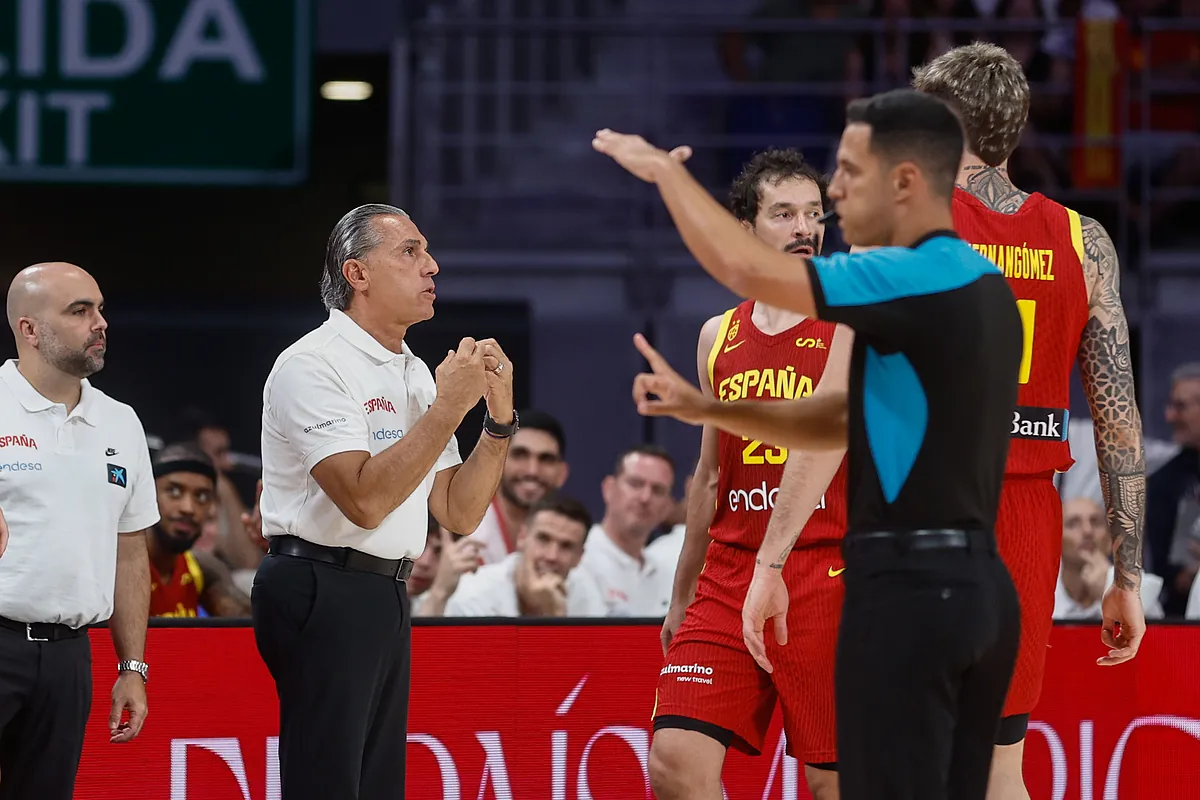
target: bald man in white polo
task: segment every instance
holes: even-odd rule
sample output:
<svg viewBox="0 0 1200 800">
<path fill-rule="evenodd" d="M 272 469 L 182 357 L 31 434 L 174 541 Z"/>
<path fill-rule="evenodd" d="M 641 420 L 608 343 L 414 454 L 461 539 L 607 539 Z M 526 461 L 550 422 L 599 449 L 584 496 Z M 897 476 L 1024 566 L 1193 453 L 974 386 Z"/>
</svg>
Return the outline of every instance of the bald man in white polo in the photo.
<svg viewBox="0 0 1200 800">
<path fill-rule="evenodd" d="M 0 730 L 0 799 L 71 800 L 92 698 L 92 665 L 87 626 L 108 621 L 119 664 L 101 666 L 116 673 L 110 716 L 110 741 L 126 742 L 138 735 L 147 712 L 144 652 L 149 602 L 149 568 L 144 530 L 160 520 L 145 433 L 134 410 L 92 387 L 86 378 L 104 367 L 107 328 L 99 286 L 87 272 L 69 263 L 45 263 L 22 270 L 12 282 L 7 299 L 7 314 L 19 357 L 0 366 L 0 505 L 8 527 L 7 545 L 0 556 Z"/>
</svg>

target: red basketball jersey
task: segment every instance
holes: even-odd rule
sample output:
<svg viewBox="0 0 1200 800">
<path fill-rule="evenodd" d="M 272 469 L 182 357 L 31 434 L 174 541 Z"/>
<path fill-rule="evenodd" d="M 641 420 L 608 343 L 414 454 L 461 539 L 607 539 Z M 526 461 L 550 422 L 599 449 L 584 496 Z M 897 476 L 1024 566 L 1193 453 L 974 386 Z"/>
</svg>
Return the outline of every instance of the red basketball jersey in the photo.
<svg viewBox="0 0 1200 800">
<path fill-rule="evenodd" d="M 726 312 L 708 359 L 708 373 L 714 393 L 721 401 L 793 399 L 811 394 L 823 374 L 836 324 L 809 318 L 779 335 L 769 336 L 758 329 L 750 319 L 755 301 L 748 301 Z M 763 541 L 788 454 L 787 449 L 722 432 L 718 433 L 719 472 L 716 511 L 710 531 L 713 540 L 756 551 Z M 801 535 L 797 547 L 841 539 L 847 526 L 845 459 Z"/>
<path fill-rule="evenodd" d="M 162 581 L 156 569 L 151 565 L 151 584 L 150 617 L 198 617 L 200 597 L 204 590 L 203 572 L 192 553 L 188 551 L 177 556 L 173 563 L 173 571 L 169 581 Z"/>
<path fill-rule="evenodd" d="M 1089 313 L 1089 292 L 1083 268 L 1084 255 L 1081 216 L 1037 193 L 1030 196 L 1018 211 L 1010 215 L 993 211 L 968 192 L 955 188 L 953 210 L 956 232 L 1003 271 L 1014 293 L 1023 324 L 1024 346 L 1019 377 L 1018 404 L 1012 420 L 1012 440 L 1005 473 L 1009 475 L 1029 475 L 1068 470 L 1073 463 L 1067 438 L 1070 398 L 1070 378 Z"/>
</svg>

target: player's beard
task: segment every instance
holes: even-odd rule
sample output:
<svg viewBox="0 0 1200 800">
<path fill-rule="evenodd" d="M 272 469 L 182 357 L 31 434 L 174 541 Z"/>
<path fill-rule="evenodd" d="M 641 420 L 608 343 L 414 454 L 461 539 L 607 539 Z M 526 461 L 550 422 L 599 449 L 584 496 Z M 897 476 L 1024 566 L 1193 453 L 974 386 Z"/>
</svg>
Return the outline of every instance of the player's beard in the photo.
<svg viewBox="0 0 1200 800">
<path fill-rule="evenodd" d="M 153 531 L 157 544 L 162 550 L 176 555 L 181 554 L 190 549 L 202 535 L 202 531 L 197 532 L 194 536 L 183 538 L 169 534 L 160 524 L 153 527 Z"/>
<path fill-rule="evenodd" d="M 502 478 L 500 489 L 502 495 L 515 506 L 522 509 L 527 509 L 544 497 L 551 491 L 552 487 L 535 477 L 511 479 Z M 541 494 L 530 500 L 526 500 L 519 495 L 515 487 L 517 483 L 532 482 L 542 489 Z"/>
<path fill-rule="evenodd" d="M 65 374 L 81 379 L 86 378 L 98 372 L 103 368 L 106 351 L 104 334 L 95 334 L 86 341 L 82 349 L 73 349 L 65 345 L 51 326 L 43 323 L 40 327 L 38 349 L 42 356 L 49 364 Z M 99 343 L 102 347 L 93 353 L 90 348 Z"/>
</svg>

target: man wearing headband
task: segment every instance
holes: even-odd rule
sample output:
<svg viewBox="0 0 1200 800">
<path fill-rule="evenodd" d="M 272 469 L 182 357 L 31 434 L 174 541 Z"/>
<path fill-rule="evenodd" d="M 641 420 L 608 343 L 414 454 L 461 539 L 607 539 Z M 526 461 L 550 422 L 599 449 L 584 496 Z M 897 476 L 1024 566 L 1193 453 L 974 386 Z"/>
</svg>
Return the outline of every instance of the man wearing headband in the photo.
<svg viewBox="0 0 1200 800">
<path fill-rule="evenodd" d="M 229 569 L 211 553 L 191 549 L 201 535 L 203 524 L 212 513 L 216 494 L 216 471 L 210 458 L 196 446 L 177 443 L 164 448 L 156 457 L 153 465 L 160 521 L 147 531 L 147 542 L 151 571 L 150 617 L 198 617 L 202 608 L 207 616 L 224 617 L 250 617 L 250 600 L 233 585 Z"/>
</svg>

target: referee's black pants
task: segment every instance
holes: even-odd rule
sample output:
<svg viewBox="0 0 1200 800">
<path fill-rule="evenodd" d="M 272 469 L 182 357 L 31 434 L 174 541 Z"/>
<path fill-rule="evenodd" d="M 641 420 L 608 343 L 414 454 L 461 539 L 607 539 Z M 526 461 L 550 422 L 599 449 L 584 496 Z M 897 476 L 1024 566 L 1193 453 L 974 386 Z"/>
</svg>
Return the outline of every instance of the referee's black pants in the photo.
<svg viewBox="0 0 1200 800">
<path fill-rule="evenodd" d="M 1019 602 L 1008 572 L 997 553 L 992 533 L 969 532 L 968 546 L 918 550 L 907 537 L 863 539 L 850 535 L 845 541 L 845 595 L 836 662 L 837 731 L 840 793 L 843 800 L 984 800 L 998 725 L 1015 664 L 1020 630 Z"/>
<path fill-rule="evenodd" d="M 400 800 L 404 799 L 411 632 L 410 608 L 405 583 L 388 576 L 361 572 L 287 555 L 268 555 L 257 570 L 252 593 L 253 623 L 258 650 L 276 683 L 280 706 L 279 768 L 282 800 Z"/>
<path fill-rule="evenodd" d="M 89 638 L 86 629 L 72 631 L 61 625 L 33 626 L 32 632 L 22 624 L 4 620 L 0 627 L 0 800 L 71 800 L 84 741 L 85 730 L 92 699 L 92 662 Z"/>
</svg>

